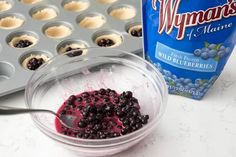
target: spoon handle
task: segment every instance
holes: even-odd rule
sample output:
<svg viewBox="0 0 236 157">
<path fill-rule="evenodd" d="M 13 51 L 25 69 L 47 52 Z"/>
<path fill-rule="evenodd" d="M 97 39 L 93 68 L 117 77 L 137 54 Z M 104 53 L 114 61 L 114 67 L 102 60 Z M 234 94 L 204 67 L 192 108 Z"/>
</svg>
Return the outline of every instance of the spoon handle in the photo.
<svg viewBox="0 0 236 157">
<path fill-rule="evenodd" d="M 51 113 L 55 115 L 56 115 L 53 111 L 42 109 L 30 109 L 16 108 L 4 109 L 0 108 L 0 115 L 7 115 L 22 114 L 29 113 L 40 112 L 44 112 Z"/>
</svg>

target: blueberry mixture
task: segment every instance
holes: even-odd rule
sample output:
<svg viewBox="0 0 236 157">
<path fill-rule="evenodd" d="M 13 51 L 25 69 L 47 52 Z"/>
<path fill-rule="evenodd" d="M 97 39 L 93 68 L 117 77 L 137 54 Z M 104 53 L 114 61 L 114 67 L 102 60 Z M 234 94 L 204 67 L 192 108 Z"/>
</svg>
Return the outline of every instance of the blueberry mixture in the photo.
<svg viewBox="0 0 236 157">
<path fill-rule="evenodd" d="M 218 61 L 219 60 L 221 60 L 219 59 L 225 56 L 225 55 L 230 53 L 230 48 L 228 47 L 226 47 L 220 44 L 210 44 L 206 42 L 205 43 L 205 47 L 204 47 L 201 49 L 197 49 L 194 51 L 194 55 L 197 57 L 200 57 L 205 60 L 212 58 Z"/>
<path fill-rule="evenodd" d="M 28 61 L 27 65 L 27 68 L 30 70 L 35 70 L 39 68 L 45 61 L 41 58 L 32 58 Z"/>
<path fill-rule="evenodd" d="M 133 93 L 129 91 L 119 94 L 115 91 L 110 89 L 102 89 L 89 92 L 84 92 L 76 96 L 72 95 L 66 100 L 58 111 L 58 114 L 67 114 L 74 115 L 78 116 L 78 121 L 74 123 L 78 128 L 78 130 L 74 130 L 67 128 L 61 124 L 57 118 L 55 121 L 57 131 L 62 134 L 74 137 L 86 139 L 101 139 L 112 138 L 128 134 L 137 130 L 143 127 L 143 125 L 147 124 L 149 119 L 149 115 L 142 115 L 140 112 L 140 108 L 137 98 L 133 97 Z"/>
<path fill-rule="evenodd" d="M 19 48 L 24 48 L 28 47 L 33 44 L 31 41 L 27 40 L 19 40 L 18 42 L 14 44 L 14 47 Z"/>
<path fill-rule="evenodd" d="M 104 47 L 109 47 L 114 45 L 115 43 L 113 40 L 109 39 L 102 39 L 100 40 L 99 40 L 97 44 L 99 45 L 97 46 Z"/>
<path fill-rule="evenodd" d="M 67 49 L 66 47 L 66 52 L 72 51 L 73 49 L 73 52 L 69 53 L 67 53 L 67 56 L 72 57 L 79 56 L 83 54 L 83 52 L 80 48 L 76 48 L 68 47 Z"/>
<path fill-rule="evenodd" d="M 133 36 L 138 37 L 142 37 L 142 28 L 138 29 L 139 30 L 136 29 L 134 29 L 129 33 Z"/>
</svg>

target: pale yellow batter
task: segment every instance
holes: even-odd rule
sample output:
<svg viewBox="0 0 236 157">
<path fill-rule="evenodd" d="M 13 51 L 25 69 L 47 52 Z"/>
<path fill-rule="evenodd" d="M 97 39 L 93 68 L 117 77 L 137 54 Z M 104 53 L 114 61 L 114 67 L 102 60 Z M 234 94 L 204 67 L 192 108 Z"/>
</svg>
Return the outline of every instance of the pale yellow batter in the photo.
<svg viewBox="0 0 236 157">
<path fill-rule="evenodd" d="M 10 46 L 16 48 L 18 47 L 13 46 L 21 40 L 27 40 L 32 42 L 33 44 L 25 48 L 28 48 L 34 46 L 38 41 L 38 39 L 33 36 L 31 36 L 26 34 L 24 35 L 13 37 L 9 43 Z"/>
<path fill-rule="evenodd" d="M 56 39 L 64 38 L 70 35 L 71 35 L 72 31 L 69 27 L 62 25 L 58 26 L 54 26 L 48 27 L 45 31 L 45 35 L 50 38 L 58 38 Z"/>
<path fill-rule="evenodd" d="M 116 2 L 118 0 L 97 0 L 98 2 L 104 4 L 108 4 Z"/>
<path fill-rule="evenodd" d="M 82 1 L 73 1 L 69 2 L 64 5 L 64 9 L 68 10 L 69 11 L 78 12 L 86 10 L 89 6 L 90 4 L 88 2 Z"/>
<path fill-rule="evenodd" d="M 96 29 L 101 27 L 105 24 L 106 20 L 105 21 L 104 17 L 97 15 L 99 16 L 87 17 L 83 18 L 80 22 L 79 25 L 84 28 L 91 29 Z"/>
<path fill-rule="evenodd" d="M 34 4 L 39 2 L 43 0 L 21 0 L 22 3 L 29 4 Z"/>
<path fill-rule="evenodd" d="M 57 15 L 57 13 L 54 9 L 50 8 L 45 8 L 43 9 L 38 11 L 32 15 L 33 18 L 37 20 L 49 20 L 55 18 Z"/>
<path fill-rule="evenodd" d="M 5 1 L 0 1 L 0 12 L 5 11 L 6 11 L 12 8 L 12 6 L 9 2 Z"/>
<path fill-rule="evenodd" d="M 114 18 L 122 20 L 127 20 L 135 17 L 136 16 L 136 12 L 135 9 L 128 7 L 120 7 L 122 8 L 115 9 L 113 10 L 109 13 L 111 17 L 112 16 Z"/>
<path fill-rule="evenodd" d="M 131 31 L 135 30 L 139 30 L 142 29 L 142 25 L 137 25 L 130 27 L 128 31 L 129 34 L 131 34 Z"/>
<path fill-rule="evenodd" d="M 0 21 L 0 28 L 5 29 L 14 29 L 19 27 L 23 25 L 24 21 L 23 19 L 13 16 L 9 16 L 7 17 L 1 18 Z"/>
</svg>

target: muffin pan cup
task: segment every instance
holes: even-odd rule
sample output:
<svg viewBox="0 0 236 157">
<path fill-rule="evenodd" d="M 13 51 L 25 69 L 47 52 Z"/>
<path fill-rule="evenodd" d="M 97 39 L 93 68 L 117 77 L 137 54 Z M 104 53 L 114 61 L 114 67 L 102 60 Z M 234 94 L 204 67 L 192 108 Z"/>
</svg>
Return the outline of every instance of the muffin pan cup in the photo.
<svg viewBox="0 0 236 157">
<path fill-rule="evenodd" d="M 13 67 L 11 68 L 7 68 L 1 71 L 8 74 L 7 70 L 12 69 L 8 72 L 12 74 L 11 75 L 2 80 L 0 78 L 0 96 L 6 95 L 20 90 L 23 90 L 28 80 L 34 71 L 28 70 L 22 67 L 21 62 L 23 55 L 32 51 L 42 52 L 47 52 L 48 57 L 52 57 L 59 54 L 59 44 L 64 41 L 69 40 L 75 40 L 83 42 L 89 47 L 100 47 L 94 42 L 94 38 L 99 35 L 109 32 L 116 32 L 122 36 L 123 42 L 118 46 L 113 48 L 135 53 L 142 52 L 142 38 L 132 37 L 127 31 L 127 24 L 132 23 L 141 23 L 141 19 L 140 2 L 136 0 L 131 0 L 127 1 L 119 0 L 113 3 L 109 4 L 102 4 L 94 0 L 89 0 L 90 4 L 89 8 L 83 11 L 79 12 L 72 12 L 64 9 L 63 4 L 65 1 L 61 0 L 42 0 L 41 2 L 30 5 L 29 4 L 25 4 L 17 0 L 13 4 L 11 9 L 0 13 L 1 17 L 5 14 L 20 14 L 24 16 L 24 24 L 20 27 L 12 30 L 0 29 L 1 34 L 0 43 L 0 63 L 6 63 Z M 53 22 L 62 22 L 69 23 L 72 27 L 72 31 L 71 35 L 61 39 L 53 39 L 45 36 L 43 28 Z M 101 14 L 105 17 L 106 23 L 102 27 L 95 29 L 88 29 L 80 27 L 78 21 L 78 17 L 82 14 L 86 15 L 95 12 Z M 10 38 L 14 36 L 14 32 L 16 36 L 22 34 L 21 32 L 28 32 L 34 34 L 38 39 L 37 43 L 31 47 L 25 48 L 14 48 L 8 45 Z M 36 6 L 48 6 L 49 8 L 54 7 L 58 11 L 58 15 L 54 19 L 48 20 L 43 21 L 37 20 L 31 17 L 32 8 L 38 7 Z M 114 8 L 121 5 L 125 5 L 132 6 L 136 9 L 136 16 L 129 20 L 119 20 L 114 18 L 109 15 L 109 11 Z M 67 0 L 68 3 L 71 0 Z"/>
</svg>

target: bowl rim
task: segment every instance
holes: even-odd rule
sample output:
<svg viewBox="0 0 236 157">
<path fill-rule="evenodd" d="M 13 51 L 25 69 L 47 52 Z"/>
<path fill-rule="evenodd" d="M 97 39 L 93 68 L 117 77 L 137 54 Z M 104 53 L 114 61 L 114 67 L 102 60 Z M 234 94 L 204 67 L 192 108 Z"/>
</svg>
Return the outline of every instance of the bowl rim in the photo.
<svg viewBox="0 0 236 157">
<path fill-rule="evenodd" d="M 140 57 L 135 54 L 125 51 L 117 49 L 104 48 L 100 47 L 90 47 L 86 48 L 82 48 L 81 50 L 86 50 L 88 51 L 92 49 L 98 49 L 104 51 L 115 51 L 125 55 L 131 56 L 148 65 L 149 65 L 158 77 L 160 82 L 163 87 L 163 91 L 159 90 L 161 100 L 160 103 L 161 103 L 160 112 L 157 116 L 153 117 L 152 121 L 151 121 L 145 125 L 140 129 L 135 131 L 128 134 L 113 138 L 103 139 L 85 139 L 64 135 L 46 126 L 38 120 L 37 119 L 37 115 L 36 117 L 35 113 L 30 113 L 32 119 L 35 123 L 39 130 L 51 138 L 52 138 L 57 141 L 70 145 L 86 147 L 94 147 L 99 148 L 97 147 L 111 146 L 118 145 L 132 141 L 137 139 L 147 132 L 147 131 L 151 132 L 159 123 L 165 112 L 167 104 L 168 96 L 168 89 L 163 76 L 162 75 L 155 66 L 143 58 Z M 32 85 L 32 81 L 35 76 L 38 72 L 39 71 L 43 70 L 47 65 L 52 63 L 62 56 L 64 56 L 76 50 L 72 50 L 62 54 L 59 54 L 51 58 L 36 70 L 35 71 L 30 78 L 27 83 L 25 90 L 25 96 L 26 107 L 28 108 L 32 108 L 30 99 L 31 100 L 29 96 L 29 90 Z M 114 57 L 118 55 L 112 55 L 112 54 L 109 56 L 101 56 L 97 55 L 93 56 L 93 55 L 89 56 L 89 58 L 97 58 L 106 57 L 104 58 Z M 46 132 L 46 131 L 53 135 L 55 135 L 60 138 L 64 140 L 62 140 L 55 138 L 47 133 Z M 86 55 L 76 56 L 83 59 L 88 53 L 84 54 Z M 111 142 L 108 144 L 101 145 L 99 144 L 105 142 Z M 91 144 L 81 144 L 84 142 L 88 142 Z M 71 141 L 76 141 L 76 143 L 74 142 L 72 143 Z M 69 140 L 70 142 L 69 142 L 65 140 Z M 118 142 L 113 142 L 116 141 Z"/>
</svg>

